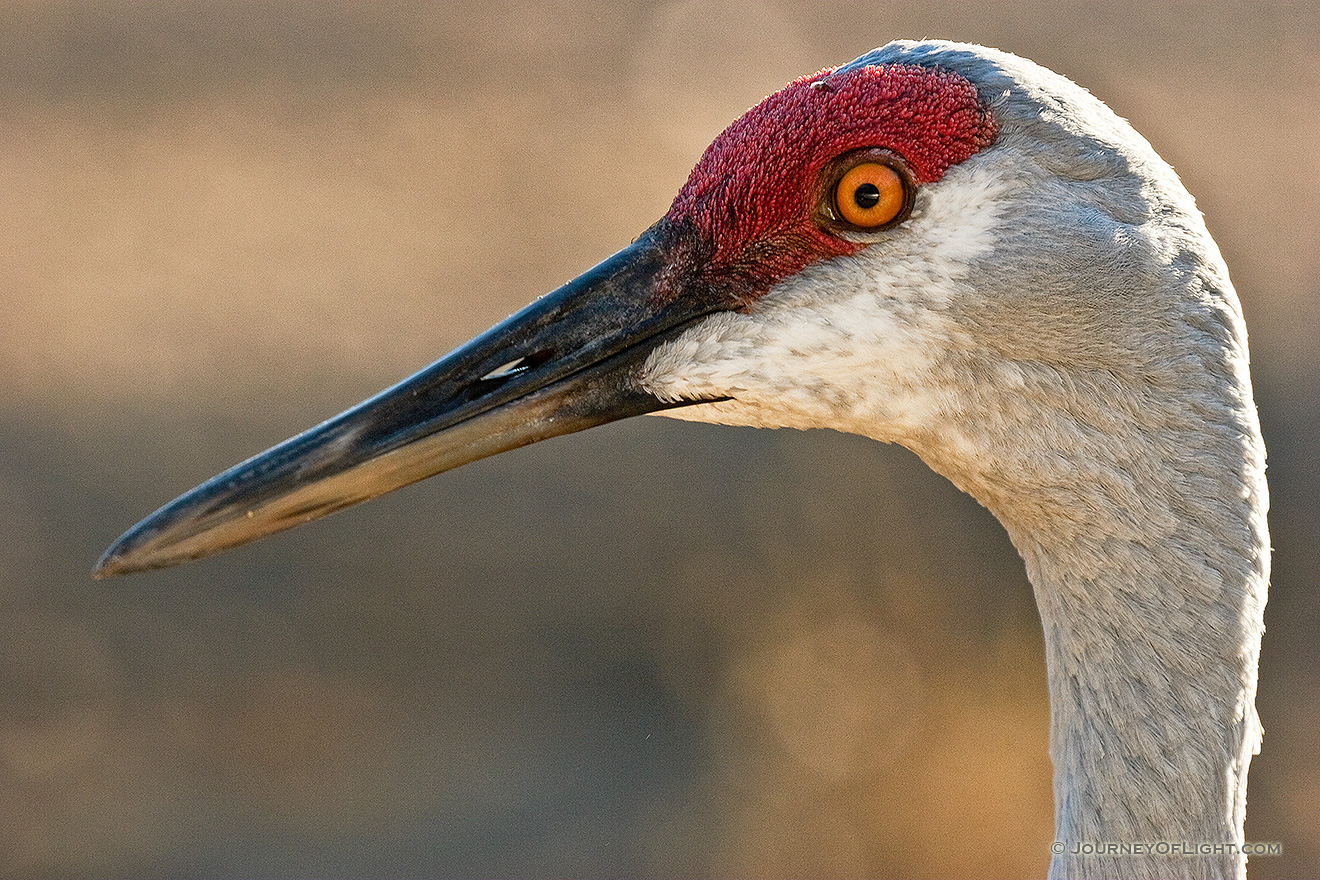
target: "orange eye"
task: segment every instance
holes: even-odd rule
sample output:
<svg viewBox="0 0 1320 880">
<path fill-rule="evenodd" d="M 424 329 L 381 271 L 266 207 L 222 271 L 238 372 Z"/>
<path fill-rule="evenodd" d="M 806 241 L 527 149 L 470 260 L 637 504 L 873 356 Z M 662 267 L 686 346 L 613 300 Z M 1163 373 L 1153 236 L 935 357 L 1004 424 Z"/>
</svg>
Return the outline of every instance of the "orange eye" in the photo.
<svg viewBox="0 0 1320 880">
<path fill-rule="evenodd" d="M 903 211 L 907 197 L 904 180 L 897 171 L 887 165 L 876 162 L 864 162 L 853 167 L 844 174 L 835 188 L 834 205 L 840 219 L 860 229 L 876 229 L 892 221 Z"/>
</svg>

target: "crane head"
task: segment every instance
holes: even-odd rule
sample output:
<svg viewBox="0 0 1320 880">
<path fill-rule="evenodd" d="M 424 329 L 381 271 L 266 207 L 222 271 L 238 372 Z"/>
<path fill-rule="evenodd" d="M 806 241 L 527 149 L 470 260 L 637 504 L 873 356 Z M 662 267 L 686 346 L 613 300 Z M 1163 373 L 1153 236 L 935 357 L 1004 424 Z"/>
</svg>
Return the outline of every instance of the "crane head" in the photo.
<svg viewBox="0 0 1320 880">
<path fill-rule="evenodd" d="M 1197 244 L 1194 271 L 1216 282 L 1223 264 L 1204 259 L 1203 225 L 1177 179 L 1137 134 L 1081 88 L 1016 56 L 957 43 L 890 43 L 846 65 L 796 80 L 747 111 L 709 145 L 665 216 L 624 249 L 399 384 L 210 480 L 166 505 L 120 537 L 96 565 L 97 577 L 170 566 L 246 543 L 486 456 L 626 417 L 654 412 L 701 420 L 769 426 L 831 427 L 904 443 L 933 458 L 965 456 L 977 440 L 966 413 L 977 408 L 976 387 L 1027 382 L 1013 363 L 1096 363 L 1122 371 L 1139 357 L 1122 328 L 1145 333 L 1161 309 L 1129 295 L 1132 290 L 1161 291 L 1156 265 L 1178 261 L 1178 235 Z M 1141 233 L 1153 216 L 1173 237 Z"/>
</svg>

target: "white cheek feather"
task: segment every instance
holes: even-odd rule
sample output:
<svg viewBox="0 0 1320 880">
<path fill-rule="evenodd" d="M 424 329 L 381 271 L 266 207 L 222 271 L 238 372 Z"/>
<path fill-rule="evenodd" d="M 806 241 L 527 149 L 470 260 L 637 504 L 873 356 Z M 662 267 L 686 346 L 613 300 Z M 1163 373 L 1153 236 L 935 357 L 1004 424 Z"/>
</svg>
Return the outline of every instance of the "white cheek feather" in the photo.
<svg viewBox="0 0 1320 880">
<path fill-rule="evenodd" d="M 912 430 L 935 424 L 959 404 L 936 359 L 965 345 L 956 338 L 962 331 L 945 315 L 949 302 L 965 292 L 970 262 L 992 249 L 998 209 L 1008 185 L 973 160 L 951 169 L 941 182 L 921 189 L 913 216 L 886 238 L 853 255 L 820 262 L 776 285 L 747 312 L 715 314 L 654 351 L 644 365 L 642 383 L 649 392 L 667 401 L 725 398 L 729 400 L 661 412 L 674 418 L 765 427 L 831 428 L 900 442 Z"/>
</svg>

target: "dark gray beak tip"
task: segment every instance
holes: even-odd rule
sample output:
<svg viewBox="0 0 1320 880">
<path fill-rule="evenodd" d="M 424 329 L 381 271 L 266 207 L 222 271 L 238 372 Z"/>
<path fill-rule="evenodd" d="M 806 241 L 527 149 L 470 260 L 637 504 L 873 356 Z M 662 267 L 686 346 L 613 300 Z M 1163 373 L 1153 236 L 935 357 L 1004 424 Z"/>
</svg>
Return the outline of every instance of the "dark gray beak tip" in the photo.
<svg viewBox="0 0 1320 880">
<path fill-rule="evenodd" d="M 143 526 L 150 522 L 150 518 L 120 537 L 105 551 L 92 568 L 91 575 L 94 580 L 104 580 L 114 577 L 168 567 L 184 560 L 171 556 L 159 556 L 152 554 L 150 545 L 154 542 L 144 535 Z"/>
<path fill-rule="evenodd" d="M 93 580 L 103 580 L 125 574 L 131 573 L 137 570 L 130 566 L 123 557 L 112 551 L 108 551 L 99 558 L 91 572 Z"/>
</svg>

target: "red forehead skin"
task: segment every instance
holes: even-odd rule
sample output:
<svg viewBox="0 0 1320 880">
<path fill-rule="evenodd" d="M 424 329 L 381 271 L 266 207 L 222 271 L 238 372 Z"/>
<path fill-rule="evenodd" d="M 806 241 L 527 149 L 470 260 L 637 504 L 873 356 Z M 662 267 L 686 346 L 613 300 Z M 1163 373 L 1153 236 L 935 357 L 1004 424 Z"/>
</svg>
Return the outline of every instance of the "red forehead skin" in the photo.
<svg viewBox="0 0 1320 880">
<path fill-rule="evenodd" d="M 736 286 L 745 301 L 761 296 L 771 285 L 822 259 L 856 252 L 863 246 L 824 232 L 812 219 L 824 166 L 838 155 L 861 148 L 884 147 L 906 158 L 919 184 L 937 182 L 950 167 L 967 159 L 993 141 L 998 125 L 970 82 L 953 72 L 905 65 L 878 65 L 839 71 L 829 69 L 798 79 L 763 100 L 730 125 L 707 148 L 665 217 L 670 222 L 692 224 L 709 249 L 709 262 L 700 271 L 706 281 L 724 288 Z"/>
</svg>

